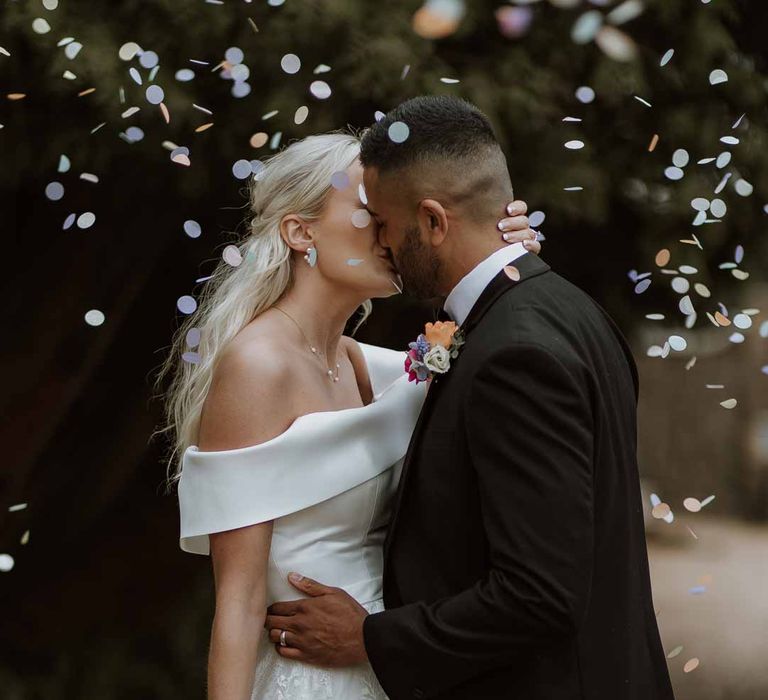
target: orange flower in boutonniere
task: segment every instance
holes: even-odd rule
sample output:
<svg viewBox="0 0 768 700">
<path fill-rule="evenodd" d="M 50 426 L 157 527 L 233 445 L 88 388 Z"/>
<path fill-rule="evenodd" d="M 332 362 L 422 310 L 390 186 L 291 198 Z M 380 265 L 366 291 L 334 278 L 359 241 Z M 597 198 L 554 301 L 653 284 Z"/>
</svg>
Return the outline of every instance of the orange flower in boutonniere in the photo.
<svg viewBox="0 0 768 700">
<path fill-rule="evenodd" d="M 438 321 L 434 323 L 426 323 L 424 335 L 431 346 L 440 345 L 447 348 L 451 345 L 453 337 L 458 328 L 454 321 L 442 322 L 444 321 Z"/>
</svg>

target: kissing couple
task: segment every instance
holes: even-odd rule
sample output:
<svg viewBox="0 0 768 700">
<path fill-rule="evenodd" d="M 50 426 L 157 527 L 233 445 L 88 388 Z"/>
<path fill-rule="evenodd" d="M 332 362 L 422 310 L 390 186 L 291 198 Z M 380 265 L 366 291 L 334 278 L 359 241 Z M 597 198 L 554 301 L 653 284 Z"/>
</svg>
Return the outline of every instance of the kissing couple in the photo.
<svg viewBox="0 0 768 700">
<path fill-rule="evenodd" d="M 221 262 L 205 288 L 196 313 L 180 328 L 166 366 L 175 372 L 166 407 L 175 442 L 182 550 L 211 556 L 215 594 L 206 690 L 212 700 L 351 700 L 372 699 L 671 700 L 673 695 L 652 601 L 636 453 L 637 372 L 627 342 L 599 305 L 543 262 L 522 202 L 514 200 L 506 159 L 487 117 L 474 105 L 454 97 L 422 96 L 397 106 L 358 137 L 340 133 L 310 136 L 273 155 L 251 185 L 251 220 L 238 267 Z M 400 351 L 357 342 L 343 331 L 368 317 L 372 300 L 404 292 L 419 298 L 445 300 L 433 323 Z M 199 362 L 180 359 L 191 333 L 199 333 Z"/>
</svg>

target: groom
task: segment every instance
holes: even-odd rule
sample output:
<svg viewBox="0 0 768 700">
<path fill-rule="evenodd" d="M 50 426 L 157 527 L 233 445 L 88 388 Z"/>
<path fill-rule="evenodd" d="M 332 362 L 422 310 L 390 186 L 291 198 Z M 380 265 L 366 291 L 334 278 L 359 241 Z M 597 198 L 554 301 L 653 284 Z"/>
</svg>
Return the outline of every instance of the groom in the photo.
<svg viewBox="0 0 768 700">
<path fill-rule="evenodd" d="M 589 297 L 519 245 L 500 243 L 495 227 L 498 202 L 513 199 L 505 158 L 486 117 L 475 106 L 451 97 L 417 97 L 397 107 L 364 134 L 361 154 L 369 210 L 379 223 L 381 243 L 390 250 L 408 291 L 422 297 L 446 296 L 445 313 L 465 330 L 466 341 L 447 373 L 433 379 L 403 466 L 395 510 L 384 547 L 384 611 L 370 614 L 342 590 L 306 578 L 293 584 L 311 598 L 270 605 L 266 624 L 273 640 L 285 626 L 292 630 L 290 647 L 277 647 L 281 655 L 320 665 L 341 666 L 369 661 L 389 698 L 572 700 L 670 700 L 673 696 L 652 602 L 636 456 L 637 371 L 624 338 L 605 312 Z M 410 131 L 406 141 L 395 144 L 387 133 L 392 122 L 404 122 Z"/>
</svg>

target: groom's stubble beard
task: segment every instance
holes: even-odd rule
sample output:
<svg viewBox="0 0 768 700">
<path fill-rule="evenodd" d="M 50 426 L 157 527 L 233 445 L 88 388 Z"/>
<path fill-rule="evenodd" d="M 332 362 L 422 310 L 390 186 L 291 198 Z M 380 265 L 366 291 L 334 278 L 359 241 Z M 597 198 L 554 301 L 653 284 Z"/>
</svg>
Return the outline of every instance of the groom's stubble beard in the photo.
<svg viewBox="0 0 768 700">
<path fill-rule="evenodd" d="M 411 296 L 422 299 L 429 299 L 439 296 L 439 283 L 441 268 L 441 262 L 433 250 L 421 241 L 418 226 L 414 225 L 405 228 L 405 240 L 396 257 L 395 262 L 402 280 L 404 291 Z"/>
</svg>

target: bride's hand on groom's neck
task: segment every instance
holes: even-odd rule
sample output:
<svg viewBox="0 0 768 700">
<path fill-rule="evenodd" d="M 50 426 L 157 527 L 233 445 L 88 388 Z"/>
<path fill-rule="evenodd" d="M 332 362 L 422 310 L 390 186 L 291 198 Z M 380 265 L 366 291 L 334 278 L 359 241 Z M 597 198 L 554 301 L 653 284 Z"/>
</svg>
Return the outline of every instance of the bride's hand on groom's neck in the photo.
<svg viewBox="0 0 768 700">
<path fill-rule="evenodd" d="M 527 216 L 527 204 L 522 200 L 515 200 L 506 206 L 507 217 L 500 219 L 497 225 L 503 240 L 510 244 L 522 242 L 525 248 L 530 252 L 538 255 L 541 249 L 541 245 L 537 239 L 537 232 L 530 228 L 529 220 Z"/>
</svg>

